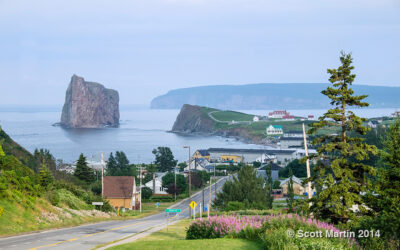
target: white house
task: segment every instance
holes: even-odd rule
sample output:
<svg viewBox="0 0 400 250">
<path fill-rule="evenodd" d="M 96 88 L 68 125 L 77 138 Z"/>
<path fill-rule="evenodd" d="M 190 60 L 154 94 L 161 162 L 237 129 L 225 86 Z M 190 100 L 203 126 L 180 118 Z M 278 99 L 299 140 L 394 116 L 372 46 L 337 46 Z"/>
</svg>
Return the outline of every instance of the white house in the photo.
<svg viewBox="0 0 400 250">
<path fill-rule="evenodd" d="M 372 120 L 368 122 L 367 125 L 372 128 L 377 128 L 377 127 L 379 124 L 379 122 L 375 120 Z"/>
<path fill-rule="evenodd" d="M 152 180 L 144 184 L 144 186 L 149 188 L 154 191 L 152 192 L 155 194 L 168 194 L 164 188 L 162 186 L 162 178 L 165 174 L 164 172 L 163 174 L 159 174 L 154 180 L 154 183 L 153 180 Z"/>
<path fill-rule="evenodd" d="M 191 171 L 192 170 L 196 170 L 201 171 L 205 170 L 205 167 L 209 165 L 210 165 L 210 163 L 207 159 L 203 158 L 196 158 L 196 159 L 191 161 L 190 164 Z M 184 171 L 188 171 L 189 170 L 187 166 L 186 168 L 185 166 Z"/>
<path fill-rule="evenodd" d="M 253 122 L 258 122 L 259 121 L 259 117 L 258 116 L 254 116 L 253 118 Z"/>
<path fill-rule="evenodd" d="M 283 130 L 282 126 L 278 125 L 269 125 L 266 129 L 267 136 L 268 135 L 283 135 Z"/>
</svg>

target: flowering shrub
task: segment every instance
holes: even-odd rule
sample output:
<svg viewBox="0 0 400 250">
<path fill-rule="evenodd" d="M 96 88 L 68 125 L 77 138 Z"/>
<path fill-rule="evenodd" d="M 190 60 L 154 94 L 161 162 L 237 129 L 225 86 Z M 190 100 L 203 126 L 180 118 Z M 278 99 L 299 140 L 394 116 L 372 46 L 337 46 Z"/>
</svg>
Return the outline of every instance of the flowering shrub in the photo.
<svg viewBox="0 0 400 250">
<path fill-rule="evenodd" d="M 240 238 L 262 241 L 265 249 L 269 249 L 280 248 L 289 249 L 298 247 L 310 249 L 360 249 L 354 238 L 325 238 L 325 229 L 334 233 L 338 233 L 342 231 L 331 224 L 319 221 L 315 219 L 290 214 L 286 215 L 278 214 L 280 215 L 254 216 L 239 216 L 235 215 L 223 216 L 213 216 L 208 219 L 199 219 L 195 221 L 189 226 L 186 236 L 187 239 L 208 239 L 225 237 Z M 323 232 L 322 237 L 314 238 L 298 237 L 288 235 L 288 230 L 295 232 L 301 230 L 311 232 L 319 230 Z"/>
</svg>

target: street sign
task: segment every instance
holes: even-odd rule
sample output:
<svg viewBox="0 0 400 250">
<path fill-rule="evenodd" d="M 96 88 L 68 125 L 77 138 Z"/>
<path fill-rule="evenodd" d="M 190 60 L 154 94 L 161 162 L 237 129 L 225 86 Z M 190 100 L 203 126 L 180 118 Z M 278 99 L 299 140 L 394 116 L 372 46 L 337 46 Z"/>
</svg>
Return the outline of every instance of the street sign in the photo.
<svg viewBox="0 0 400 250">
<path fill-rule="evenodd" d="M 179 209 L 165 209 L 165 212 L 170 213 L 179 213 L 182 211 Z"/>
<path fill-rule="evenodd" d="M 159 202 L 157 202 L 156 205 L 157 209 L 159 206 Z"/>
<path fill-rule="evenodd" d="M 193 201 L 189 204 L 192 209 L 194 209 L 197 205 L 198 204 L 194 201 Z"/>
<path fill-rule="evenodd" d="M 103 202 L 92 202 L 92 205 L 103 205 Z"/>
<path fill-rule="evenodd" d="M 206 206 L 204 206 L 204 211 L 208 211 L 208 207 Z"/>
</svg>

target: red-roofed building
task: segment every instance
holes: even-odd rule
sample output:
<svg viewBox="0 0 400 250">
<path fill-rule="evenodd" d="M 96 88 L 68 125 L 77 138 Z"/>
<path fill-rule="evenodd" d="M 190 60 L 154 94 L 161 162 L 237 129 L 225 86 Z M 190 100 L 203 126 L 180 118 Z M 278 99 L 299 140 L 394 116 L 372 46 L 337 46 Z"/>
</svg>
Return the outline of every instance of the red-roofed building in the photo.
<svg viewBox="0 0 400 250">
<path fill-rule="evenodd" d="M 287 112 L 285 111 L 287 110 L 276 110 L 278 111 L 269 112 L 268 117 L 271 118 L 280 118 L 280 119 L 287 115 L 291 115 Z"/>
</svg>

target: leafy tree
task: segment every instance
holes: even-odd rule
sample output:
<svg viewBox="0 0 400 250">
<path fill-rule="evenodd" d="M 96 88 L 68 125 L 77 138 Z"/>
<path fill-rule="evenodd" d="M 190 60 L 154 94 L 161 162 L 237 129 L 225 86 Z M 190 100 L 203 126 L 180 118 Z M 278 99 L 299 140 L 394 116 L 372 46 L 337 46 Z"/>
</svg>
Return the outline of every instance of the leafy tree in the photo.
<svg viewBox="0 0 400 250">
<path fill-rule="evenodd" d="M 162 185 L 164 188 L 168 188 L 167 192 L 171 194 L 174 194 L 175 192 L 175 177 L 173 172 L 169 172 L 163 176 L 162 179 Z M 177 174 L 176 177 L 176 190 L 177 194 L 183 193 L 186 189 L 187 187 L 187 183 L 186 179 L 183 175 L 179 174 Z"/>
<path fill-rule="evenodd" d="M 384 166 L 378 169 L 377 177 L 375 183 L 373 192 L 368 193 L 365 200 L 370 208 L 372 208 L 371 213 L 372 211 L 371 217 L 367 217 L 368 225 L 369 226 L 376 230 L 380 230 L 386 240 L 394 241 L 397 245 L 396 248 L 400 248 L 400 210 L 399 206 L 400 202 L 400 120 L 396 120 L 388 129 L 385 140 L 383 141 L 384 149 L 380 154 L 384 161 Z"/>
<path fill-rule="evenodd" d="M 288 182 L 287 193 L 288 191 L 287 198 L 287 202 L 289 211 L 292 211 L 294 204 L 294 197 L 293 180 L 293 173 L 291 169 L 289 169 L 289 173 L 290 177 L 288 178 L 290 178 Z"/>
<path fill-rule="evenodd" d="M 279 180 L 275 180 L 273 183 L 273 189 L 280 189 L 280 181 Z"/>
<path fill-rule="evenodd" d="M 152 197 L 153 192 L 151 188 L 147 187 L 142 187 L 141 192 L 142 190 L 142 199 L 150 199 L 151 195 Z"/>
<path fill-rule="evenodd" d="M 253 165 L 256 169 L 257 168 L 261 167 L 261 162 L 255 161 L 254 160 Z"/>
<path fill-rule="evenodd" d="M 331 100 L 333 108 L 329 110 L 316 122 L 310 125 L 311 129 L 307 132 L 311 135 L 315 134 L 322 129 L 340 129 L 340 134 L 326 134 L 315 138 L 312 143 L 318 147 L 316 156 L 310 156 L 327 159 L 329 161 L 320 161 L 318 165 L 314 168 L 315 174 L 310 178 L 317 186 L 324 187 L 317 196 L 313 196 L 311 210 L 315 216 L 322 219 L 326 219 L 334 223 L 347 223 L 350 219 L 354 222 L 357 218 L 355 212 L 351 209 L 354 205 L 358 205 L 360 214 L 366 213 L 366 209 L 362 206 L 362 193 L 366 191 L 368 184 L 368 177 L 376 173 L 373 167 L 364 163 L 372 155 L 377 154 L 377 148 L 362 141 L 364 138 L 348 136 L 351 131 L 361 135 L 365 135 L 369 129 L 362 124 L 366 119 L 357 116 L 347 108 L 351 107 L 365 107 L 370 105 L 362 100 L 368 96 L 364 95 L 356 96 L 351 88 L 352 83 L 355 78 L 355 74 L 352 74 L 353 67 L 351 54 L 347 54 L 342 52 L 340 57 L 341 65 L 336 69 L 327 69 L 330 76 L 329 81 L 333 84 L 321 92 Z"/>
<path fill-rule="evenodd" d="M 53 184 L 54 180 L 54 178 L 52 174 L 44 164 L 43 164 L 39 173 L 39 181 L 41 186 L 46 190 L 47 190 L 50 185 Z"/>
<path fill-rule="evenodd" d="M 266 193 L 266 206 L 268 209 L 272 209 L 273 199 L 272 192 L 273 186 L 272 175 L 271 166 L 267 166 L 266 173 L 267 174 L 266 181 L 266 187 L 265 185 Z"/>
<path fill-rule="evenodd" d="M 285 167 L 280 169 L 279 172 L 279 177 L 282 178 L 289 178 L 289 169 L 292 169 L 293 173 L 293 175 L 300 178 L 307 177 L 306 163 L 304 162 L 302 162 L 298 159 L 296 159 L 292 161 Z M 313 173 L 313 167 L 312 163 L 310 167 L 311 172 L 311 176 Z"/>
<path fill-rule="evenodd" d="M 3 140 L 1 140 L 0 143 L 0 157 L 4 157 L 5 155 L 4 150 L 3 152 L 2 146 Z"/>
<path fill-rule="evenodd" d="M 94 170 L 87 166 L 86 157 L 81 153 L 78 160 L 76 164 L 76 168 L 74 174 L 77 178 L 87 183 L 88 184 L 94 182 L 95 178 Z"/>
<path fill-rule="evenodd" d="M 155 156 L 155 164 L 157 165 L 158 169 L 158 171 L 163 172 L 174 170 L 172 169 L 175 168 L 177 163 L 177 160 L 175 160 L 172 152 L 169 147 L 157 147 L 159 148 L 153 150 L 152 152 Z"/>
<path fill-rule="evenodd" d="M 48 169 L 54 174 L 56 171 L 56 161 L 54 157 L 50 152 L 48 149 L 39 149 L 41 150 L 35 149 L 33 155 L 36 162 L 36 166 L 41 166 L 44 164 L 46 165 L 47 169 Z M 38 169 L 36 169 L 36 173 Z"/>
<path fill-rule="evenodd" d="M 191 182 L 192 186 L 197 187 L 195 188 L 200 188 L 204 186 L 210 178 L 210 174 L 205 171 L 193 171 L 191 174 Z"/>
<path fill-rule="evenodd" d="M 232 181 L 227 181 L 222 188 L 222 192 L 218 193 L 214 204 L 216 207 L 224 209 L 226 208 L 229 202 L 234 201 L 243 202 L 247 208 L 256 208 L 261 209 L 266 207 L 266 198 L 264 186 L 265 182 L 262 177 L 258 177 L 255 169 L 251 166 L 245 164 L 238 173 L 238 177 L 234 176 Z"/>
</svg>

